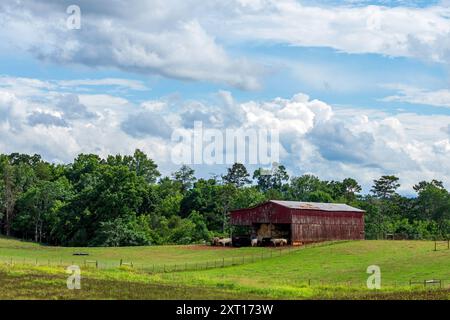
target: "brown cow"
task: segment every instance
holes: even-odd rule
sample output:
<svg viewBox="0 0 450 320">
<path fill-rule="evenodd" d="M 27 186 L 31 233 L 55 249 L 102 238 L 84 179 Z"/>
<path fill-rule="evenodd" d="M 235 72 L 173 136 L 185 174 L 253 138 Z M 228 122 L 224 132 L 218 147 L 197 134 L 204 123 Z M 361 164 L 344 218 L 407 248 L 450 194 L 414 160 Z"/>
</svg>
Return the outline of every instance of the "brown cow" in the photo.
<svg viewBox="0 0 450 320">
<path fill-rule="evenodd" d="M 219 242 L 220 238 L 218 237 L 214 237 L 211 241 L 211 245 L 214 246 L 218 246 L 219 244 Z"/>
</svg>

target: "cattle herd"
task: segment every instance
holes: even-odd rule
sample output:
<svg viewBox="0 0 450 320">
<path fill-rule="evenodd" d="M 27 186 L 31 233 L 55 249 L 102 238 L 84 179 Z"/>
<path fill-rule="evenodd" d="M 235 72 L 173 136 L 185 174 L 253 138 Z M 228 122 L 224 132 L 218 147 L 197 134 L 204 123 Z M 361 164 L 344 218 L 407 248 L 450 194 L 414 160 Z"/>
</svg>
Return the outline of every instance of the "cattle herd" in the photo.
<svg viewBox="0 0 450 320">
<path fill-rule="evenodd" d="M 279 246 L 284 246 L 288 245 L 288 240 L 283 238 L 269 238 L 265 239 L 259 238 L 251 238 L 248 244 L 252 246 L 252 247 L 268 245 L 276 247 Z M 224 238 L 214 237 L 211 242 L 211 246 L 224 246 L 222 247 L 229 246 L 245 246 L 247 242 L 243 245 L 242 237 L 236 237 L 235 239 L 231 238 Z"/>
</svg>

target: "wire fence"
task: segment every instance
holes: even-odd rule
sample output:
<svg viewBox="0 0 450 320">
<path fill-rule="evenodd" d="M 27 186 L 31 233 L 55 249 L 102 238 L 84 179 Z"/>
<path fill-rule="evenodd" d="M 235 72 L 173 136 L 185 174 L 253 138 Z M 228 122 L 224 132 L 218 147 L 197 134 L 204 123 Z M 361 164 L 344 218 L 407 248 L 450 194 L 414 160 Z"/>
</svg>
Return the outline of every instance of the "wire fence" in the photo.
<svg viewBox="0 0 450 320">
<path fill-rule="evenodd" d="M 404 280 L 398 280 L 382 281 L 382 287 L 397 288 L 402 288 L 407 287 L 421 289 L 421 288 L 427 288 L 450 289 L 450 279 L 418 279 L 414 279 Z M 336 281 L 317 279 L 309 279 L 307 280 L 303 280 L 305 285 L 312 286 L 331 286 L 354 287 L 367 287 L 366 280 L 357 281 L 353 280 L 345 281 Z"/>
<path fill-rule="evenodd" d="M 0 262 L 12 266 L 18 265 L 33 266 L 64 267 L 71 265 L 75 265 L 82 266 L 86 268 L 103 269 L 115 269 L 119 268 L 126 269 L 133 269 L 149 273 L 161 273 L 180 272 L 205 270 L 217 268 L 222 268 L 252 263 L 268 259 L 284 256 L 295 252 L 305 247 L 294 247 L 288 246 L 277 248 L 269 248 L 256 254 L 227 257 L 220 257 L 212 260 L 192 262 L 182 261 L 175 263 L 155 263 L 135 262 L 123 258 L 116 261 L 110 261 L 77 258 L 72 260 L 54 259 L 32 258 L 0 257 Z M 312 243 L 308 247 L 314 246 Z"/>
<path fill-rule="evenodd" d="M 445 249 L 450 250 L 450 240 L 437 240 L 435 241 L 434 242 L 434 251 L 445 250 Z"/>
<path fill-rule="evenodd" d="M 0 262 L 10 267 L 18 265 L 31 266 L 39 266 L 58 267 L 65 268 L 70 265 L 76 265 L 88 269 L 95 269 L 110 270 L 117 269 L 141 271 L 150 274 L 165 274 L 170 277 L 171 273 L 175 278 L 175 273 L 223 268 L 254 263 L 269 259 L 273 259 L 292 254 L 301 250 L 308 248 L 329 246 L 336 243 L 341 243 L 347 241 L 328 241 L 330 242 L 312 243 L 297 247 L 290 246 L 275 248 L 268 248 L 255 254 L 230 257 L 222 257 L 206 261 L 169 263 L 137 263 L 123 258 L 116 261 L 106 261 L 90 259 L 82 259 L 78 258 L 73 260 L 53 259 L 36 258 L 0 257 Z M 383 280 L 383 286 L 396 287 L 427 288 L 435 288 L 450 289 L 450 279 L 409 279 L 400 281 L 387 281 Z M 365 286 L 365 282 L 352 280 L 348 281 L 332 281 L 321 279 L 309 278 L 306 278 L 295 281 L 299 284 L 307 286 L 331 286 L 360 287 Z M 446 242 L 441 245 L 446 248 L 448 243 Z M 429 251 L 435 251 L 433 247 Z M 439 244 L 437 247 L 439 252 Z"/>
<path fill-rule="evenodd" d="M 345 240 L 333 241 L 310 243 L 301 246 L 269 247 L 257 253 L 230 257 L 219 257 L 215 259 L 209 260 L 189 262 L 183 261 L 172 263 L 154 263 L 130 261 L 125 258 L 118 259 L 117 261 L 92 259 L 82 259 L 74 253 L 74 260 L 69 260 L 65 259 L 27 258 L 10 257 L 0 256 L 0 263 L 5 263 L 10 266 L 19 265 L 57 267 L 66 267 L 70 265 L 75 265 L 82 266 L 86 268 L 105 269 L 115 269 L 119 268 L 126 269 L 133 269 L 149 273 L 167 273 L 206 270 L 217 268 L 222 268 L 253 263 L 264 260 L 279 257 L 299 251 L 308 248 L 330 246 L 334 244 L 348 242 Z M 445 250 L 450 248 L 450 242 L 446 241 L 436 241 L 430 249 L 433 251 Z"/>
<path fill-rule="evenodd" d="M 378 290 L 369 289 L 367 285 L 367 278 L 344 280 L 336 280 L 307 277 L 295 279 L 294 281 L 290 278 L 284 280 L 278 277 L 273 283 L 281 288 L 285 287 L 296 288 L 321 288 L 330 289 L 330 295 L 334 291 L 332 290 L 341 288 L 346 289 L 366 290 L 368 292 L 380 291 Z M 394 292 L 398 289 L 398 292 L 411 290 L 412 291 L 416 290 L 420 291 L 437 289 L 450 290 L 450 278 L 429 278 L 425 279 L 417 278 L 410 279 L 404 278 L 400 280 L 382 280 L 381 285 L 381 290 L 387 289 Z M 214 278 L 210 284 L 205 284 L 203 278 L 192 278 L 191 274 L 175 273 L 172 272 L 164 274 L 164 277 L 158 280 L 166 284 L 177 283 L 209 287 L 212 285 L 216 287 L 225 289 L 230 288 L 232 289 L 236 287 L 236 283 L 234 281 L 227 279 L 226 274 Z"/>
<path fill-rule="evenodd" d="M 149 274 L 164 274 L 164 279 L 172 283 L 178 282 L 183 283 L 189 283 L 191 279 L 187 273 L 184 277 L 181 272 L 207 270 L 217 268 L 223 268 L 247 264 L 291 254 L 298 251 L 300 249 L 279 249 L 257 255 L 224 258 L 211 261 L 191 263 L 165 264 L 160 265 L 154 264 L 150 265 L 136 264 L 122 260 L 117 262 L 102 262 L 95 260 L 75 261 L 65 262 L 61 260 L 41 259 L 17 259 L 11 258 L 8 260 L 0 257 L 0 263 L 3 263 L 12 268 L 17 265 L 44 266 L 65 268 L 70 265 L 77 265 L 82 266 L 86 269 L 94 269 L 112 270 L 120 268 L 128 268 Z M 419 290 L 450 289 L 450 278 L 431 279 L 411 278 L 413 279 L 393 280 L 382 280 L 382 288 L 399 289 L 403 289 L 408 287 L 413 290 Z M 367 289 L 366 279 L 356 280 L 335 280 L 312 278 L 295 279 L 295 286 L 300 287 L 323 288 L 336 288 L 338 287 L 350 289 Z M 292 285 L 293 283 L 287 281 L 286 285 Z M 376 292 L 380 290 L 370 290 L 367 292 Z M 195 285 L 201 287 L 201 283 Z M 226 289 L 227 285 L 222 285 Z"/>
</svg>

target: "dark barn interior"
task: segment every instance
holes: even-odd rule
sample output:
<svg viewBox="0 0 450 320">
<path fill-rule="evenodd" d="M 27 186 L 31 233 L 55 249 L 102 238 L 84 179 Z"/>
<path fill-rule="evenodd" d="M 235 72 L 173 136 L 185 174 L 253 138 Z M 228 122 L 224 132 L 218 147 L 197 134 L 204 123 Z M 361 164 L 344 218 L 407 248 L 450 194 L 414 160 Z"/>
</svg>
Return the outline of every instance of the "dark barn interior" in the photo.
<svg viewBox="0 0 450 320">
<path fill-rule="evenodd" d="M 252 224 L 252 237 L 258 238 L 280 238 L 291 239 L 291 228 L 290 224 L 281 224 L 261 223 Z"/>
</svg>

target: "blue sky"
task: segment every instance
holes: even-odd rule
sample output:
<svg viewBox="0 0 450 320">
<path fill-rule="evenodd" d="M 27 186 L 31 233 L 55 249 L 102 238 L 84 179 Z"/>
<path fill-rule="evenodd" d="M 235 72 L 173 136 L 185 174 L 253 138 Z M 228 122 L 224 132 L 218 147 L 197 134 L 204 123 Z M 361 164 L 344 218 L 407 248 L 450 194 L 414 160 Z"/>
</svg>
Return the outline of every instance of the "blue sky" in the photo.
<svg viewBox="0 0 450 320">
<path fill-rule="evenodd" d="M 280 131 L 281 161 L 293 176 L 311 172 L 325 179 L 359 178 L 367 192 L 373 179 L 383 174 L 398 174 L 401 178 L 405 195 L 417 180 L 442 179 L 449 187 L 450 121 L 449 59 L 450 55 L 450 9 L 447 1 L 351 1 L 237 0 L 224 2 L 136 0 L 132 1 L 30 1 L 0 3 L 0 135 L 0 152 L 41 153 L 48 161 L 67 162 L 79 153 L 129 153 L 140 147 L 157 161 L 164 173 L 168 174 L 177 167 L 169 157 L 173 144 L 168 133 L 174 130 L 191 130 L 188 121 L 200 121 L 214 129 L 245 128 L 262 129 L 266 126 Z M 66 7 L 73 4 L 81 7 L 81 30 L 68 30 Z M 226 165 L 213 166 L 204 164 L 194 166 L 201 175 L 224 172 Z"/>
</svg>

